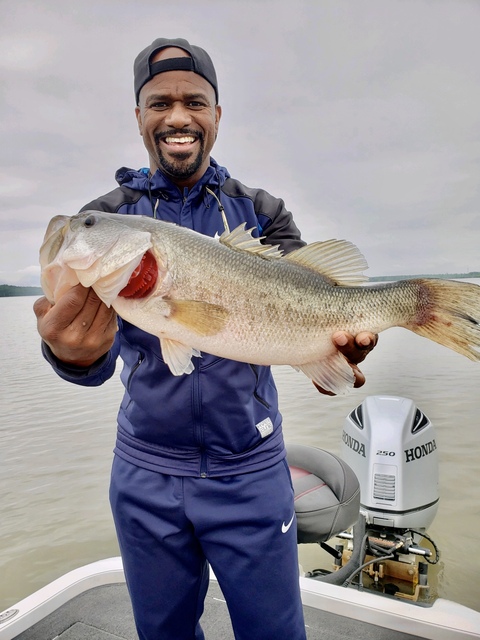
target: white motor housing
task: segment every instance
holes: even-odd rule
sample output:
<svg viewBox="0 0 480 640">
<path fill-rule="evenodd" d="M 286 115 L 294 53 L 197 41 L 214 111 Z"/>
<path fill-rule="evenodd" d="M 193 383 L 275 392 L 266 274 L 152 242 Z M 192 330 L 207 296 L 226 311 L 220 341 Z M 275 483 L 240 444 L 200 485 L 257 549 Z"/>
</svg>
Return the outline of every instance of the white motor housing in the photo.
<svg viewBox="0 0 480 640">
<path fill-rule="evenodd" d="M 438 454 L 434 428 L 430 421 L 409 398 L 377 395 L 368 397 L 350 413 L 346 420 L 342 436 L 341 458 L 353 469 L 359 481 L 361 490 L 361 512 L 365 514 L 368 523 L 375 526 L 404 530 L 411 529 L 425 530 L 432 522 L 436 514 L 439 498 L 438 465 Z"/>
</svg>

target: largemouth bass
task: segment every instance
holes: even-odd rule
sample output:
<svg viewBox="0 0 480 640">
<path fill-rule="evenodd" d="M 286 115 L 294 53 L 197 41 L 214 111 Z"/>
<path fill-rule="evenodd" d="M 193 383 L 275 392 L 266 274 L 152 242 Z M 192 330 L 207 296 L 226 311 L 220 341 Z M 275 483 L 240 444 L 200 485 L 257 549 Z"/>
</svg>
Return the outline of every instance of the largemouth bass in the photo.
<svg viewBox="0 0 480 640">
<path fill-rule="evenodd" d="M 240 361 L 263 365 L 286 364 L 301 370 L 320 386 L 337 394 L 346 392 L 354 383 L 353 373 L 345 358 L 332 345 L 331 336 L 337 329 L 356 334 L 362 330 L 377 333 L 394 326 L 403 327 L 446 346 L 475 361 L 480 360 L 480 287 L 465 282 L 431 279 L 416 279 L 363 287 L 365 260 L 356 247 L 347 241 L 332 240 L 308 245 L 285 256 L 275 247 L 263 245 L 243 225 L 231 232 L 227 229 L 220 237 L 212 238 L 173 224 L 146 217 L 88 211 L 71 217 L 57 216 L 50 221 L 40 253 L 41 284 L 47 298 L 54 304 L 70 286 L 80 283 L 93 289 L 105 304 L 114 308 L 120 317 L 159 338 L 164 360 L 174 375 L 189 374 L 193 369 L 192 357 L 198 357 L 203 352 Z"/>
</svg>

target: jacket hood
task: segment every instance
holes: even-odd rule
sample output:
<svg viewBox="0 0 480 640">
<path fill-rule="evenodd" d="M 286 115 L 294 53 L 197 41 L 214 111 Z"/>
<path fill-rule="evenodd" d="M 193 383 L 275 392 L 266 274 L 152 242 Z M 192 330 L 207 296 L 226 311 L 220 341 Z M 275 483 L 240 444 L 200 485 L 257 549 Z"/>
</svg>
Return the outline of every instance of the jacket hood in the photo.
<svg viewBox="0 0 480 640">
<path fill-rule="evenodd" d="M 136 170 L 126 167 L 122 167 L 116 172 L 115 177 L 119 185 L 140 191 L 148 192 L 149 190 L 153 191 L 174 192 L 179 193 L 179 188 L 164 174 L 158 169 L 154 175 L 149 177 L 149 168 L 143 168 Z M 230 177 L 228 170 L 224 167 L 220 166 L 213 158 L 210 158 L 210 166 L 202 177 L 192 189 L 200 188 L 206 185 L 212 186 L 217 188 L 223 185 L 226 179 Z"/>
</svg>

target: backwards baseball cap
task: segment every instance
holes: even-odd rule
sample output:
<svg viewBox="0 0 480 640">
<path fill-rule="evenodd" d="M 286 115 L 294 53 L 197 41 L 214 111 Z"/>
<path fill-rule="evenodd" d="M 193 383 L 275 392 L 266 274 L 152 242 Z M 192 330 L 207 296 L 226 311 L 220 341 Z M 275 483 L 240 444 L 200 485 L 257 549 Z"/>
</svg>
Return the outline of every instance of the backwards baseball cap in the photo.
<svg viewBox="0 0 480 640">
<path fill-rule="evenodd" d="M 218 102 L 218 92 L 216 72 L 212 61 L 207 52 L 198 46 L 192 45 L 186 40 L 181 38 L 174 39 L 162 38 L 158 38 L 149 46 L 142 51 L 136 58 L 134 64 L 134 84 L 136 103 L 138 106 L 140 90 L 143 86 L 156 75 L 163 72 L 175 70 L 192 71 L 206 79 L 214 88 L 217 104 Z M 187 52 L 190 57 L 186 57 L 170 58 L 151 63 L 151 60 L 157 52 L 168 47 L 177 47 Z"/>
</svg>

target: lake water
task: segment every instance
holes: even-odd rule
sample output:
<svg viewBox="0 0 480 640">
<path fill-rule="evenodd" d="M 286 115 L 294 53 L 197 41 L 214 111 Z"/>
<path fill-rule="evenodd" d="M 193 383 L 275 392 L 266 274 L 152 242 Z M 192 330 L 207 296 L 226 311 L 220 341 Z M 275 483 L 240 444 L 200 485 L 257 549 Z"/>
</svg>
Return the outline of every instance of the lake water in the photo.
<svg viewBox="0 0 480 640">
<path fill-rule="evenodd" d="M 115 436 L 115 417 L 123 391 L 117 376 L 102 387 L 87 389 L 68 384 L 57 378 L 41 355 L 32 306 L 34 298 L 0 298 L 0 336 L 2 371 L 0 394 L 0 611 L 67 571 L 89 562 L 119 554 L 107 498 L 110 467 Z M 480 525 L 480 392 L 480 366 L 440 346 L 400 329 L 391 329 L 381 334 L 379 345 L 363 365 L 367 378 L 366 386 L 343 397 L 329 398 L 320 395 L 303 375 L 287 367 L 274 368 L 280 395 L 286 440 L 321 447 L 339 454 L 344 417 L 368 395 L 387 394 L 411 397 L 435 424 L 440 458 L 440 504 L 437 516 L 429 531 L 442 552 L 438 588 L 439 595 L 480 610 L 480 556 L 478 552 L 478 532 Z M 315 562 L 316 544 L 302 550 L 302 563 Z"/>
</svg>

